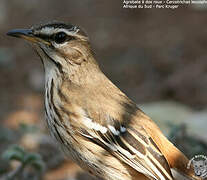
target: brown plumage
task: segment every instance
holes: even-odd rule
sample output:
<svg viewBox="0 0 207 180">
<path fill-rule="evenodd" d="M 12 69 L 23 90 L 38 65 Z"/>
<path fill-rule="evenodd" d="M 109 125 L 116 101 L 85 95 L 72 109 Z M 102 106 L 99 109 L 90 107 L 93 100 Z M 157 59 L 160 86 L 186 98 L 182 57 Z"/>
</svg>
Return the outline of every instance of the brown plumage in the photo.
<svg viewBox="0 0 207 180">
<path fill-rule="evenodd" d="M 187 170 L 188 159 L 171 143 L 167 139 L 153 121 L 138 108 L 136 104 L 132 101 L 123 93 L 103 74 L 98 65 L 91 50 L 88 37 L 79 27 L 68 24 L 60 23 L 51 23 L 31 28 L 28 30 L 14 30 L 9 32 L 8 35 L 23 38 L 32 42 L 43 63 L 45 70 L 45 105 L 47 121 L 50 129 L 53 134 L 60 143 L 65 153 L 84 169 L 93 175 L 101 177 L 107 180 L 130 180 L 151 179 L 162 180 L 185 179 L 197 179 L 194 175 L 192 168 Z"/>
</svg>

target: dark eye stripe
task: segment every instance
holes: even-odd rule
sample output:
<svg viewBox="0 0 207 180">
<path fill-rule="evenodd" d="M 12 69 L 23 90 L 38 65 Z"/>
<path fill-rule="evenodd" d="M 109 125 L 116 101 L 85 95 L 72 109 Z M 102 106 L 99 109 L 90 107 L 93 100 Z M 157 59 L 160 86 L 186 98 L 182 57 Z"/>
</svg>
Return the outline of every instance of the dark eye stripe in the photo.
<svg viewBox="0 0 207 180">
<path fill-rule="evenodd" d="M 52 35 L 40 34 L 35 34 L 35 36 L 41 39 L 48 41 L 51 39 L 52 39 Z"/>
<path fill-rule="evenodd" d="M 54 41 L 54 34 L 50 35 L 42 34 L 35 34 L 35 36 L 46 41 Z M 69 36 L 67 36 L 67 41 L 73 40 L 76 38 L 72 36 L 67 35 Z"/>
</svg>

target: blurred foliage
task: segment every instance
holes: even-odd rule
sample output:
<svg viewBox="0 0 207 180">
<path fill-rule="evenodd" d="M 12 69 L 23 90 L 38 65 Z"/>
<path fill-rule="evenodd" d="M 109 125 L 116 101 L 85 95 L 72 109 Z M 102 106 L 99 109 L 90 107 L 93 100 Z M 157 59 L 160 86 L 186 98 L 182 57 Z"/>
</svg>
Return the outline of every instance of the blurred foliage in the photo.
<svg viewBox="0 0 207 180">
<path fill-rule="evenodd" d="M 39 178 L 44 170 L 45 168 L 45 167 L 44 163 L 40 155 L 36 153 L 31 153 L 24 150 L 25 149 L 17 145 L 11 145 L 2 155 L 3 159 L 7 161 L 11 161 L 15 160 L 21 163 L 20 164 L 15 170 L 14 170 L 5 175 L 5 179 L 8 180 L 13 180 L 18 179 L 16 180 L 23 179 L 27 179 L 29 175 L 29 174 L 25 172 L 26 167 L 30 166 L 31 167 L 36 171 L 36 176 Z"/>
<path fill-rule="evenodd" d="M 34 179 L 40 179 L 41 175 L 42 175 L 45 168 L 45 164 L 42 159 L 41 155 L 38 153 L 30 152 L 26 151 L 23 147 L 20 146 L 15 144 L 20 142 L 22 138 L 26 136 L 27 134 L 36 133 L 39 131 L 38 127 L 37 127 L 33 125 L 21 123 L 17 129 L 11 129 L 4 126 L 0 126 L 0 142 L 1 140 L 0 149 L 0 154 L 1 152 L 0 159 L 0 179 L 8 180 L 12 179 L 16 180 L 23 179 L 21 180 Z M 14 162 L 18 164 L 13 170 L 13 164 Z M 31 178 L 32 175 L 35 178 Z"/>
<path fill-rule="evenodd" d="M 21 133 L 25 134 L 26 133 L 37 133 L 35 132 L 39 131 L 38 127 L 36 126 L 23 123 L 20 123 L 19 125 L 19 129 Z"/>
</svg>

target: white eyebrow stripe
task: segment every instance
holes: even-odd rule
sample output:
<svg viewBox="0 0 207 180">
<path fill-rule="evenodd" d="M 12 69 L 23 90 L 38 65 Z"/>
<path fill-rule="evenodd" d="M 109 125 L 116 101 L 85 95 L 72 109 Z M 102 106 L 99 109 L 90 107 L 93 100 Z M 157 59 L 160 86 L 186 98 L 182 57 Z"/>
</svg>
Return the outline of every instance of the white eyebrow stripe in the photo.
<svg viewBox="0 0 207 180">
<path fill-rule="evenodd" d="M 79 32 L 80 31 L 79 28 L 75 27 L 77 28 L 70 29 L 66 30 L 68 29 L 60 28 L 46 27 L 42 28 L 39 32 L 41 34 L 45 34 L 50 36 L 50 35 L 60 32 L 64 32 L 68 35 L 71 36 Z"/>
<path fill-rule="evenodd" d="M 54 28 L 50 27 L 45 27 L 43 28 L 39 31 L 38 32 L 42 34 L 51 35 L 53 32 L 54 34 Z"/>
<path fill-rule="evenodd" d="M 69 36 L 71 36 L 79 38 L 84 41 L 88 41 L 89 39 L 88 37 L 77 33 L 81 30 L 77 27 L 76 27 L 72 29 L 57 28 L 49 27 L 45 27 L 40 30 L 34 33 L 36 34 L 39 35 L 37 34 L 42 34 L 48 36 L 52 36 L 52 35 L 57 33 L 59 32 L 63 32 L 67 34 Z"/>
<path fill-rule="evenodd" d="M 72 31 L 68 30 L 61 28 L 62 29 L 57 29 L 56 33 L 59 32 L 64 32 L 68 35 L 70 36 L 74 36 L 74 34 L 75 34 L 79 31 L 75 30 L 77 31 L 70 30 Z"/>
</svg>

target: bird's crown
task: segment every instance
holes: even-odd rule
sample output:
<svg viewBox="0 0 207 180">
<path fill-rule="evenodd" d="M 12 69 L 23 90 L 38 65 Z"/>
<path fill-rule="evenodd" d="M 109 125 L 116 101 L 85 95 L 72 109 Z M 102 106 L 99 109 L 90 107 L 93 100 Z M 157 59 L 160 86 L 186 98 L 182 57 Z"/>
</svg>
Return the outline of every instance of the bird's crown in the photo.
<svg viewBox="0 0 207 180">
<path fill-rule="evenodd" d="M 49 23 L 33 26 L 31 29 L 34 35 L 40 38 L 57 41 L 57 43 L 59 43 L 69 40 L 79 38 L 77 39 L 87 40 L 88 38 L 88 37 L 85 32 L 78 27 L 69 23 L 55 22 L 51 22 Z"/>
</svg>

